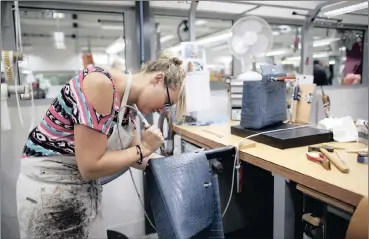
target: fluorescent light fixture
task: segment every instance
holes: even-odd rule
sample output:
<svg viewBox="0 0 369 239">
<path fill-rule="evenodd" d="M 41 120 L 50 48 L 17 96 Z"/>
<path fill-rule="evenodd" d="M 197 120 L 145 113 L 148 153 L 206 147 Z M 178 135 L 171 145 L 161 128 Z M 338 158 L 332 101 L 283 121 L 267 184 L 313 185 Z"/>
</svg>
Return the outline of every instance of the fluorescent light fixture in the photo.
<svg viewBox="0 0 369 239">
<path fill-rule="evenodd" d="M 64 49 L 66 48 L 64 39 L 65 37 L 64 32 L 54 32 L 54 37 L 55 47 L 58 49 Z"/>
<path fill-rule="evenodd" d="M 366 1 L 364 2 L 347 6 L 325 12 L 324 13 L 325 16 L 329 18 L 330 18 L 348 13 L 353 12 L 360 10 L 362 10 L 368 8 L 368 1 Z M 347 0 L 346 2 L 348 2 Z"/>
<path fill-rule="evenodd" d="M 327 57 L 330 55 L 326 52 L 323 52 L 319 53 L 313 54 L 313 58 L 322 58 Z M 299 56 L 294 56 L 296 57 L 291 57 L 285 59 L 288 61 L 298 61 L 302 58 Z"/>
<path fill-rule="evenodd" d="M 106 48 L 104 47 L 94 47 L 82 46 L 81 49 L 81 51 L 87 51 L 91 50 L 91 52 L 106 52 Z"/>
<path fill-rule="evenodd" d="M 102 24 L 101 27 L 102 29 L 107 30 L 123 30 L 123 24 L 121 25 L 114 25 Z"/>
<path fill-rule="evenodd" d="M 64 13 L 60 13 L 54 12 L 53 14 L 52 12 L 52 17 L 55 19 L 60 19 L 64 18 L 65 14 Z"/>
<path fill-rule="evenodd" d="M 207 22 L 208 21 L 202 20 L 197 20 L 195 23 L 196 27 L 197 26 L 205 25 Z"/>
<path fill-rule="evenodd" d="M 60 42 L 64 41 L 64 32 L 54 32 L 54 38 L 55 42 Z"/>
<path fill-rule="evenodd" d="M 330 60 L 329 63 L 330 65 L 334 65 L 336 62 L 334 60 Z"/>
<path fill-rule="evenodd" d="M 281 32 L 286 33 L 290 32 L 292 29 L 290 26 L 286 25 L 281 25 L 277 27 L 279 28 Z"/>
<path fill-rule="evenodd" d="M 113 55 L 111 54 L 116 54 L 125 50 L 125 42 L 123 38 L 121 37 L 119 38 L 110 45 L 107 47 L 106 52 L 107 53 Z"/>
<path fill-rule="evenodd" d="M 278 31 L 274 31 L 272 32 L 273 36 L 281 35 L 280 34 L 280 32 Z"/>
<path fill-rule="evenodd" d="M 162 37 L 161 36 L 160 41 L 162 43 L 164 43 L 170 40 L 174 39 L 174 35 L 166 35 Z"/>
<path fill-rule="evenodd" d="M 340 40 L 340 38 L 329 38 L 331 39 L 326 39 L 314 41 L 313 43 L 313 47 L 317 47 L 324 46 L 331 44 L 332 42 Z"/>
<path fill-rule="evenodd" d="M 225 33 L 210 37 L 206 37 L 198 40 L 199 41 L 196 41 L 197 44 L 202 45 L 210 44 L 216 42 L 224 40 L 226 40 L 232 36 L 232 33 L 230 32 L 226 32 L 228 33 Z"/>
<path fill-rule="evenodd" d="M 273 56 L 282 55 L 286 54 L 286 50 L 285 50 L 281 49 L 283 50 L 277 50 L 271 51 L 266 54 L 266 56 Z"/>
<path fill-rule="evenodd" d="M 213 52 L 222 50 L 227 49 L 229 48 L 228 44 L 223 45 L 217 46 L 211 48 L 211 52 L 212 50 Z"/>
<path fill-rule="evenodd" d="M 23 70 L 22 73 L 25 74 L 32 74 L 32 71 L 30 70 Z"/>
<path fill-rule="evenodd" d="M 329 45 L 334 41 L 337 41 L 341 39 L 339 38 L 328 38 L 330 39 L 326 39 L 318 40 L 313 42 L 313 47 L 319 47 Z M 300 42 L 298 48 L 301 49 L 301 44 Z"/>
<path fill-rule="evenodd" d="M 346 51 L 346 47 L 340 47 L 339 50 L 342 51 Z"/>
</svg>

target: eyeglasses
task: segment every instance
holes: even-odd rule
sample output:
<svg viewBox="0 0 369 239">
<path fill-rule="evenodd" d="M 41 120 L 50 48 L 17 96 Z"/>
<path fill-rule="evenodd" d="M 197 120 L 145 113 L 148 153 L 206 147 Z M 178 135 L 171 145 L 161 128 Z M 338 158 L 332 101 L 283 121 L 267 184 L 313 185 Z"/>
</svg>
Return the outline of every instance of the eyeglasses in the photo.
<svg viewBox="0 0 369 239">
<path fill-rule="evenodd" d="M 165 76 L 164 81 L 166 87 L 167 95 L 167 101 L 164 105 L 164 109 L 167 110 L 169 110 L 172 105 L 170 96 L 169 91 L 169 89 L 166 78 Z"/>
</svg>

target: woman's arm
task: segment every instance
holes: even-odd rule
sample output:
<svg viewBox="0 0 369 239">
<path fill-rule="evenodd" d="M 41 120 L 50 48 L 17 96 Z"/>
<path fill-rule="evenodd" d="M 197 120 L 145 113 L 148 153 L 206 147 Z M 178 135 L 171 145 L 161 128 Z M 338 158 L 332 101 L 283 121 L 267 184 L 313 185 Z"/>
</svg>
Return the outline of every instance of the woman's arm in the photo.
<svg viewBox="0 0 369 239">
<path fill-rule="evenodd" d="M 136 162 L 131 165 L 130 166 L 137 169 L 142 170 L 144 170 L 145 169 L 147 165 L 149 160 L 155 158 L 160 158 L 164 156 L 154 153 L 152 153 L 152 154 L 148 156 L 143 159 L 143 163 L 141 164 L 137 164 L 137 162 Z M 135 129 L 133 133 L 134 133 L 134 137 L 135 136 L 130 145 L 130 147 L 134 146 L 141 143 L 140 138 L 139 131 L 138 131 Z"/>
<path fill-rule="evenodd" d="M 137 151 L 136 147 L 131 147 L 125 150 L 110 152 L 106 152 L 107 138 L 107 128 L 102 126 L 91 125 L 88 119 L 81 118 L 81 115 L 89 115 L 93 112 L 79 112 L 79 119 L 76 119 L 76 123 L 74 127 L 75 147 L 75 151 L 78 168 L 83 178 L 91 180 L 118 173 L 138 161 L 141 158 Z M 88 107 L 75 106 L 81 111 L 90 108 L 102 115 L 111 115 L 113 100 L 113 87 L 111 81 L 104 75 L 100 73 L 89 73 L 83 81 L 83 95 L 88 103 Z M 143 157 L 147 157 L 152 153 L 152 149 L 146 143 L 141 143 Z M 157 134 L 157 129 L 150 129 L 145 133 L 160 141 L 160 138 Z"/>
</svg>

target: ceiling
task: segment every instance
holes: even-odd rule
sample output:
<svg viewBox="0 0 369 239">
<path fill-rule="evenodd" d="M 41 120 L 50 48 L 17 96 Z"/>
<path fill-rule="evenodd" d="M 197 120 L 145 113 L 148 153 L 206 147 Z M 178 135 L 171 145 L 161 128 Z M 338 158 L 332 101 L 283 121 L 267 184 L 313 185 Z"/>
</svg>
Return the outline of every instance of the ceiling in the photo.
<svg viewBox="0 0 369 239">
<path fill-rule="evenodd" d="M 54 32 L 64 32 L 65 47 L 77 53 L 87 49 L 89 44 L 93 51 L 105 52 L 108 47 L 119 38 L 124 38 L 124 14 L 96 12 L 84 12 L 58 11 L 22 8 L 20 12 L 23 45 L 26 52 L 30 52 L 34 49 L 44 48 L 55 48 Z M 313 9 L 323 1 L 228 1 L 200 1 L 197 8 L 197 12 L 230 13 L 230 18 L 246 13 L 252 15 L 290 19 L 292 24 L 294 19 L 304 19 L 304 16 L 292 16 L 293 10 L 305 15 L 309 9 Z M 172 47 L 179 44 L 178 27 L 182 21 L 188 19 L 183 17 L 174 17 L 159 15 L 155 15 L 155 20 L 158 24 L 161 38 L 161 49 Z M 274 37 L 272 50 L 291 49 L 296 36 L 300 36 L 300 29 L 296 27 L 277 24 L 271 24 Z M 199 39 L 230 30 L 233 24 L 230 20 L 196 18 L 196 38 Z M 228 60 L 231 55 L 228 48 L 227 40 L 215 42 L 207 46 L 207 53 L 209 61 L 226 56 Z M 180 10 L 189 10 L 190 6 L 186 1 L 149 1 L 155 13 L 155 9 Z M 364 10 L 359 13 L 367 16 L 357 15 L 342 15 L 346 23 L 353 23 L 368 24 L 368 12 Z M 135 6 L 135 1 L 90 1 L 81 3 L 86 4 L 118 6 Z M 333 33 L 326 30 L 314 29 L 314 40 L 324 39 L 331 37 Z M 181 31 L 180 35 L 183 41 L 188 40 L 188 33 Z M 299 52 L 293 53 L 290 55 L 299 55 Z"/>
<path fill-rule="evenodd" d="M 54 32 L 64 32 L 64 39 L 66 48 L 78 51 L 85 50 L 89 45 L 96 50 L 104 50 L 112 43 L 120 37 L 124 37 L 123 14 L 82 12 L 57 11 L 30 9 L 20 9 L 21 28 L 23 45 L 26 51 L 36 48 L 54 47 Z"/>
</svg>

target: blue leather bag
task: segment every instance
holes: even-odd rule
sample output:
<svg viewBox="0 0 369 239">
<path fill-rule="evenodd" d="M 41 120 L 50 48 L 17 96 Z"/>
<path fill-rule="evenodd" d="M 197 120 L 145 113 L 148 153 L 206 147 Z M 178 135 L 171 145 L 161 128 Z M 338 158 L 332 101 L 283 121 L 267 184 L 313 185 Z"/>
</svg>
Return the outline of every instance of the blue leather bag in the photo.
<svg viewBox="0 0 369 239">
<path fill-rule="evenodd" d="M 286 75 L 281 67 L 272 65 L 274 66 L 261 66 L 262 70 L 262 81 L 244 81 L 243 84 L 241 119 L 240 125 L 245 128 L 254 129 L 259 129 L 285 121 L 287 118 L 286 112 L 287 108 L 286 101 L 286 83 L 283 81 L 274 81 L 273 78 Z"/>
<path fill-rule="evenodd" d="M 216 174 L 213 175 L 209 166 L 209 162 L 204 152 L 193 152 L 181 154 L 177 156 L 173 156 L 151 160 L 149 165 L 146 170 L 146 177 L 148 189 L 148 195 L 153 213 L 156 230 L 160 239 L 186 239 L 193 238 L 197 239 L 218 238 L 224 238 L 222 219 L 220 210 L 220 201 L 218 183 Z"/>
</svg>

